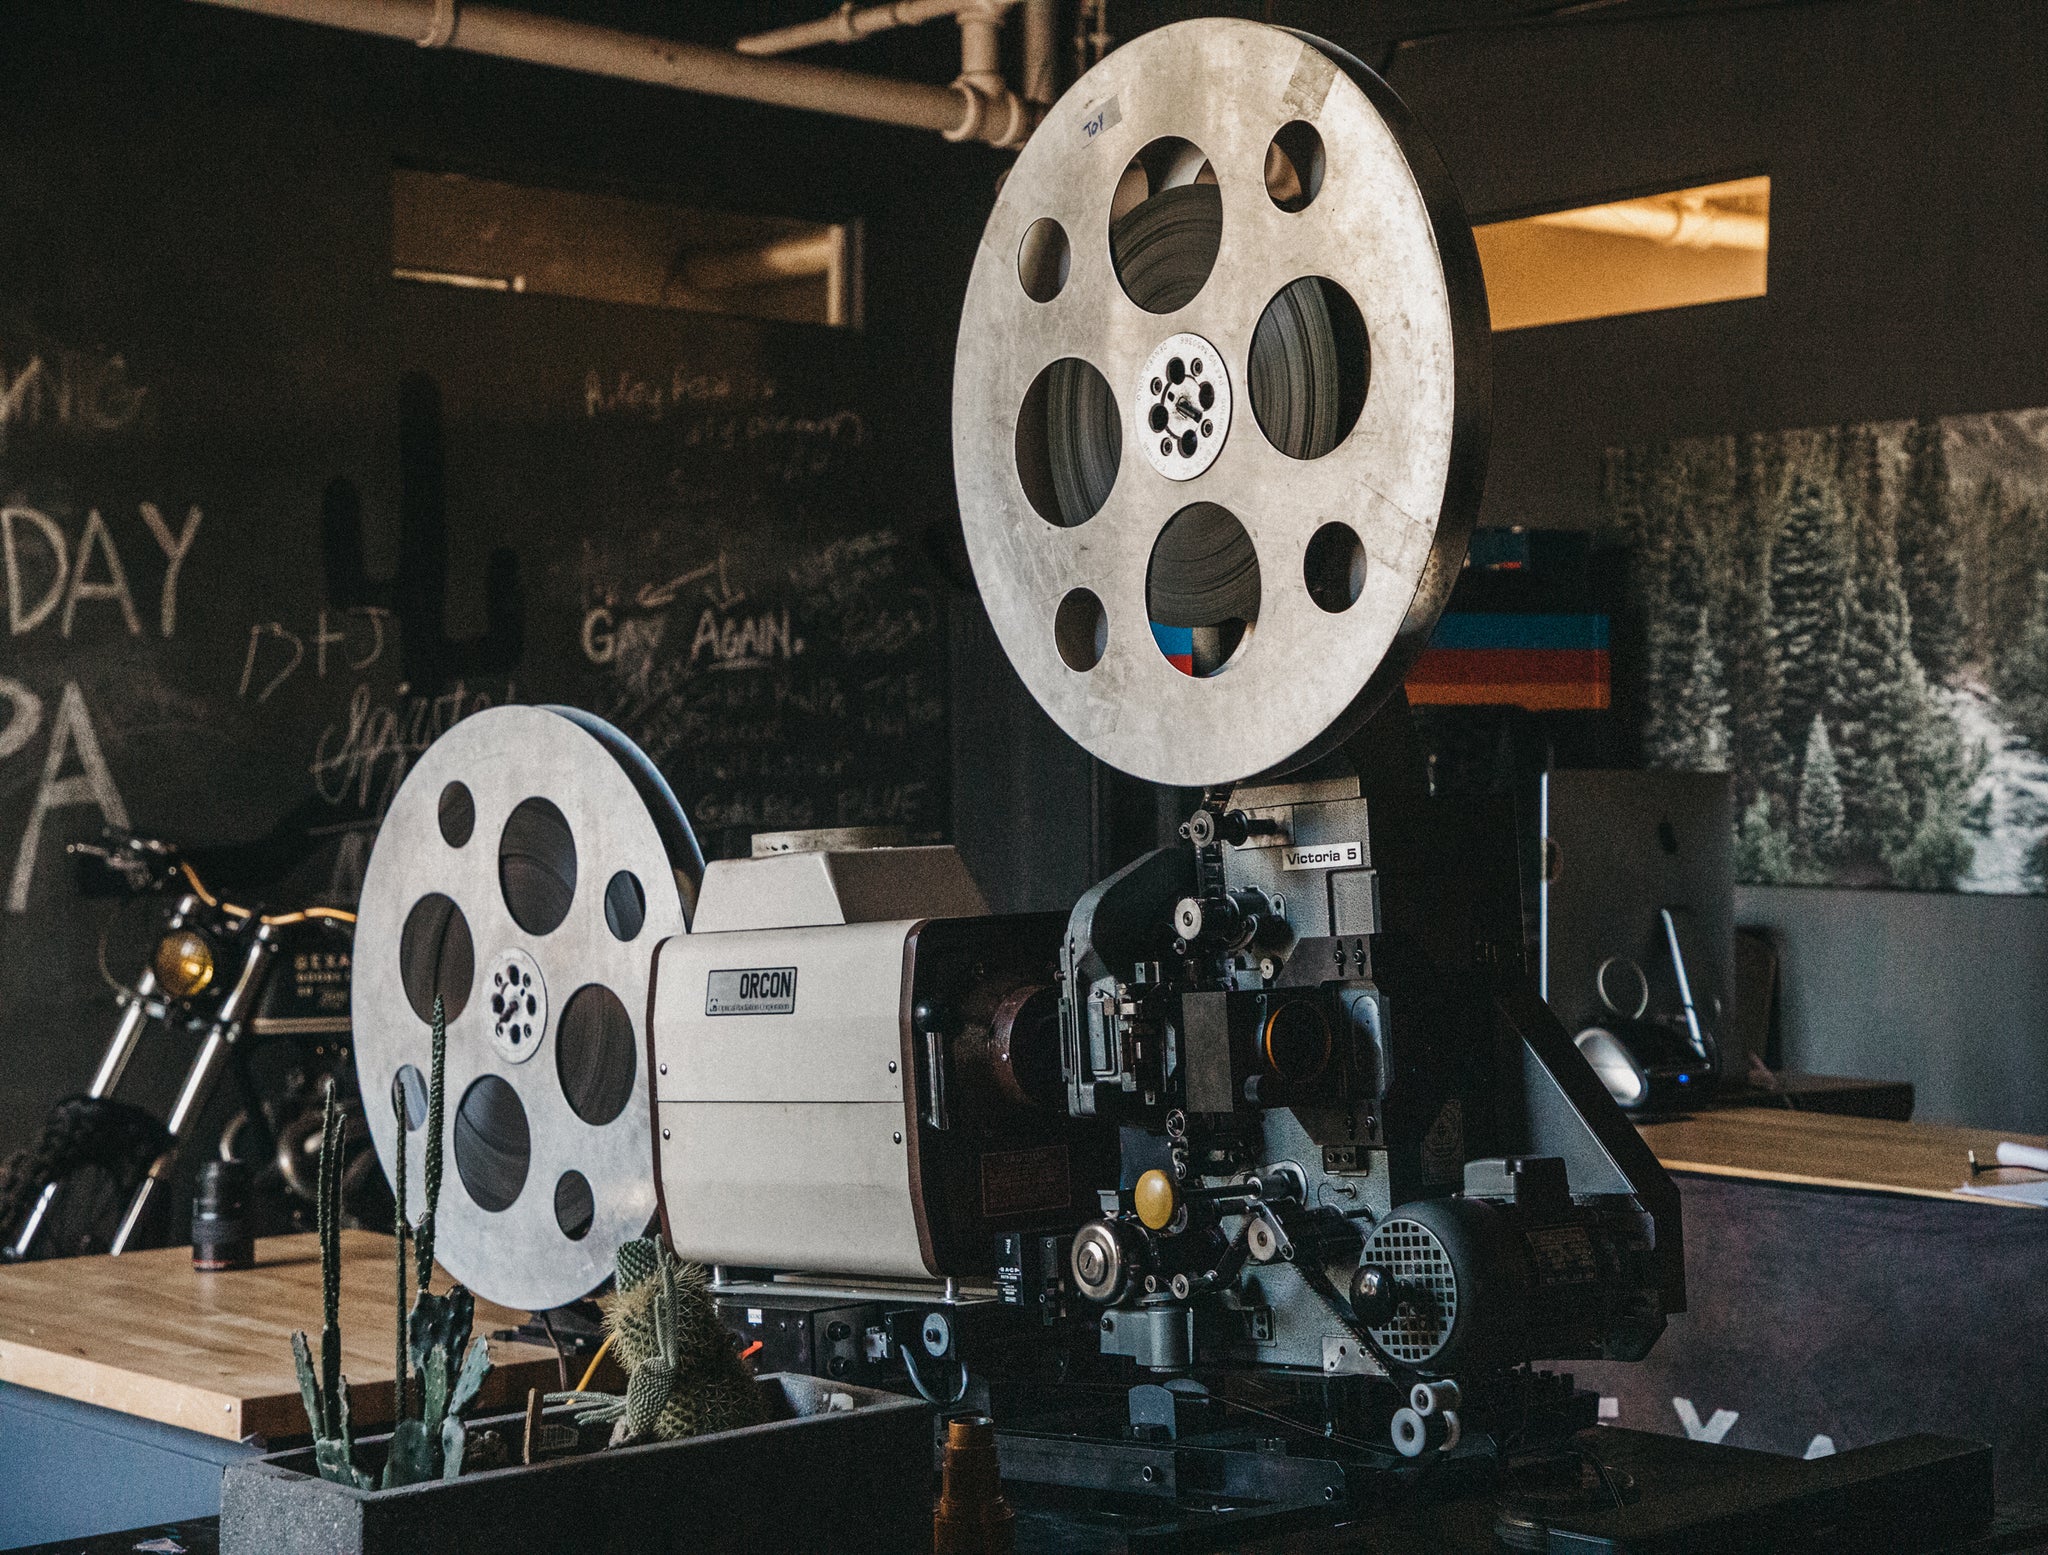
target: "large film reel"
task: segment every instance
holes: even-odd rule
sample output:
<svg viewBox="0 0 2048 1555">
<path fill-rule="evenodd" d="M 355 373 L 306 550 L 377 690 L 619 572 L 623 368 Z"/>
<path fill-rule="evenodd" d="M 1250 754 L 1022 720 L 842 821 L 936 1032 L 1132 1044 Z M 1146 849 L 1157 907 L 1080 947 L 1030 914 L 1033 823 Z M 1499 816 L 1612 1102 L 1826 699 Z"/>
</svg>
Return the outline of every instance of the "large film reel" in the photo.
<svg viewBox="0 0 2048 1555">
<path fill-rule="evenodd" d="M 437 1223 L 436 1256 L 453 1276 L 483 1296 L 514 1308 L 547 1309 L 584 1296 L 609 1275 L 619 1244 L 644 1233 L 654 1213 L 645 1029 L 654 946 L 683 929 L 703 863 L 685 818 L 661 778 L 624 736 L 592 716 L 564 708 L 501 707 L 466 718 L 429 747 L 403 783 L 381 828 L 362 889 L 352 990 L 356 1062 L 377 1149 L 388 1173 L 401 1142 L 394 1101 L 405 1101 L 408 1181 L 422 1182 L 432 1002 L 438 992 L 447 1015 L 445 1173 Z"/>
<path fill-rule="evenodd" d="M 1005 182 L 976 257 L 962 323 L 953 394 L 955 465 L 967 542 L 983 598 L 1004 647 L 1034 696 L 1072 738 L 1114 767 L 1155 782 L 1200 786 L 1285 770 L 1326 751 L 1356 728 L 1398 683 L 1447 600 L 1477 508 L 1486 450 L 1488 318 L 1471 229 L 1435 156 L 1386 86 L 1349 56 L 1303 36 L 1242 20 L 1193 20 L 1148 33 L 1111 55 L 1050 111 Z"/>
</svg>

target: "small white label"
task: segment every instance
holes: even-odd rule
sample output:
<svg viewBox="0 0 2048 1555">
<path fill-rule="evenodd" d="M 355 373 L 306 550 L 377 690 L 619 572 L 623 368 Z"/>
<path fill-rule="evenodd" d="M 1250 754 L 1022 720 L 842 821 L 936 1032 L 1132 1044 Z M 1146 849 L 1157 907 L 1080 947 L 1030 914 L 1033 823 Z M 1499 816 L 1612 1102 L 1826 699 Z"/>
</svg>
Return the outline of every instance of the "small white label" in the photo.
<svg viewBox="0 0 2048 1555">
<path fill-rule="evenodd" d="M 1363 850 L 1360 842 L 1351 841 L 1304 846 L 1287 846 L 1282 851 L 1282 867 L 1286 870 L 1297 870 L 1363 867 Z"/>
<path fill-rule="evenodd" d="M 781 1014 L 793 1014 L 797 969 L 793 967 L 712 970 L 708 975 L 705 1013 L 709 1016 Z"/>
</svg>

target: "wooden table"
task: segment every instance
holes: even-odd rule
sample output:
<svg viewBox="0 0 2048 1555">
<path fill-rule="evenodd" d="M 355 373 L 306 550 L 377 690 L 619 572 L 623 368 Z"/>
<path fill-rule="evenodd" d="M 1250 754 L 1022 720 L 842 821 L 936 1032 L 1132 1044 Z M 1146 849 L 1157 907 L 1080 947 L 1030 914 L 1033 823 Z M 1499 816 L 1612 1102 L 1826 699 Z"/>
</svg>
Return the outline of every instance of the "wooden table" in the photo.
<svg viewBox="0 0 2048 1555">
<path fill-rule="evenodd" d="M 2002 1168 L 1972 1176 L 1967 1153 L 1974 1149 L 1980 1161 L 1993 1161 L 2000 1140 L 2047 1147 L 2048 1140 L 2039 1136 L 1777 1109 L 1749 1108 L 1705 1112 L 1670 1121 L 1644 1124 L 1640 1130 L 1668 1171 L 1808 1186 L 1902 1194 L 2016 1208 L 2040 1207 L 1957 1192 L 1961 1185 L 1972 1180 L 1981 1185 L 2039 1182 L 2042 1174 L 2019 1168 Z"/>
<path fill-rule="evenodd" d="M 254 1269 L 216 1274 L 195 1273 L 188 1248 L 0 1266 L 0 1380 L 219 1438 L 303 1436 L 308 1431 L 289 1342 L 293 1330 L 306 1330 L 317 1358 L 322 1315 L 317 1237 L 310 1234 L 262 1240 Z M 341 1310 L 342 1368 L 351 1383 L 354 1426 L 359 1433 L 389 1424 L 392 1417 L 395 1277 L 391 1238 L 356 1230 L 342 1233 Z M 493 1364 L 478 1402 L 483 1409 L 520 1405 L 529 1389 L 559 1387 L 556 1353 L 540 1346 L 492 1341 Z M 478 1300 L 475 1331 L 480 1334 L 518 1325 L 524 1315 Z M 446 1290 L 449 1278 L 437 1271 L 436 1288 Z"/>
</svg>

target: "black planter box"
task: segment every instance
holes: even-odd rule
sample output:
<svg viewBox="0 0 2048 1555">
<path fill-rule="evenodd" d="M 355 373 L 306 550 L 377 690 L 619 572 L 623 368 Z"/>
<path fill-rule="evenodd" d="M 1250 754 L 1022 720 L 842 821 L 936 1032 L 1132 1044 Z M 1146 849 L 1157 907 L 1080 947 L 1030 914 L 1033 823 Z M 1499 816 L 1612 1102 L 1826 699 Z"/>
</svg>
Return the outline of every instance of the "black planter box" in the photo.
<svg viewBox="0 0 2048 1555">
<path fill-rule="evenodd" d="M 223 1478 L 220 1555 L 506 1555 L 511 1552 L 695 1555 L 707 1551 L 840 1552 L 921 1552 L 931 1548 L 934 1491 L 931 1407 L 919 1399 L 800 1375 L 779 1373 L 758 1378 L 772 1417 L 764 1424 L 673 1442 L 599 1450 L 609 1427 L 586 1428 L 579 1453 L 391 1490 L 363 1491 L 321 1480 L 310 1447 L 229 1466 Z M 513 1414 L 471 1420 L 469 1429 L 494 1428 L 517 1450 L 524 1416 Z M 380 1470 L 388 1437 L 358 1441 L 358 1465 Z M 567 1423 L 576 1411 L 562 1407 L 548 1412 L 549 1423 Z"/>
</svg>

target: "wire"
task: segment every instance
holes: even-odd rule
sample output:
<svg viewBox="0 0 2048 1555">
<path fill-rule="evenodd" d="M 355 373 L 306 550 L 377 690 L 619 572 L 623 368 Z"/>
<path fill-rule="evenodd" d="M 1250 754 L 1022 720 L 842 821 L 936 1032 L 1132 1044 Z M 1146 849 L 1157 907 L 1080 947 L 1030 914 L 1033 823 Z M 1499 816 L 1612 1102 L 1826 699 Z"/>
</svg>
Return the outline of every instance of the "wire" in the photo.
<svg viewBox="0 0 2048 1555">
<path fill-rule="evenodd" d="M 608 1333 L 593 1356 L 574 1392 L 582 1393 L 589 1391 L 590 1385 L 597 1373 L 600 1365 L 611 1349 L 615 1335 Z"/>
</svg>

